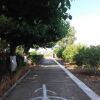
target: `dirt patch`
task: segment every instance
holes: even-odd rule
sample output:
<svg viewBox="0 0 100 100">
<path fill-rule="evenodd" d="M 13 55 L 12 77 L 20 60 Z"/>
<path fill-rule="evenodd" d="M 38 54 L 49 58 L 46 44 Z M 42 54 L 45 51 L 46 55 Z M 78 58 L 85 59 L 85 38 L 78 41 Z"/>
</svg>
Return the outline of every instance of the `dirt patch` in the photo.
<svg viewBox="0 0 100 100">
<path fill-rule="evenodd" d="M 64 66 L 68 69 L 77 77 L 82 81 L 95 92 L 99 95 L 100 95 L 100 70 L 97 74 L 93 74 L 95 73 L 91 70 L 85 69 L 81 69 L 83 68 L 76 66 L 78 65 L 70 64 L 66 63 L 61 60 L 58 60 L 58 62 L 64 65 L 66 65 Z"/>
<path fill-rule="evenodd" d="M 99 95 L 100 95 L 100 76 L 98 75 L 96 75 L 90 71 L 90 72 L 86 70 L 78 69 L 73 70 L 75 69 L 69 69 L 72 73 L 82 81 L 94 91 Z"/>
</svg>

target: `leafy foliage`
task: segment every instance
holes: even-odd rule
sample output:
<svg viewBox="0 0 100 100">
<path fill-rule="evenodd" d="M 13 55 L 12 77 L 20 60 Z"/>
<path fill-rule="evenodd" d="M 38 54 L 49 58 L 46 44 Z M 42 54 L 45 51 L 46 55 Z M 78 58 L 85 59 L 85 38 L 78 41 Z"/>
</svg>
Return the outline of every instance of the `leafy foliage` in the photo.
<svg viewBox="0 0 100 100">
<path fill-rule="evenodd" d="M 28 59 L 33 63 L 31 64 L 38 64 L 43 57 L 43 55 L 36 52 L 37 51 L 33 51 L 29 53 L 31 54 L 28 55 Z"/>
<path fill-rule="evenodd" d="M 61 47 L 64 48 L 67 46 L 68 46 L 74 43 L 75 39 L 76 39 L 75 34 L 76 30 L 75 32 L 75 28 L 69 25 L 70 26 L 66 28 L 66 34 L 67 32 L 66 36 L 59 41 L 58 42 L 57 44 Z"/>
<path fill-rule="evenodd" d="M 72 45 L 74 43 L 75 37 L 75 31 L 74 27 L 70 26 L 70 24 L 65 28 L 66 36 L 57 42 L 57 43 L 55 44 L 59 46 L 55 48 L 54 51 L 54 52 L 58 58 L 62 58 L 63 54 L 63 50 L 64 52 L 65 48 L 67 48 L 67 46 Z"/>
<path fill-rule="evenodd" d="M 68 62 L 73 62 L 74 61 L 74 57 L 77 52 L 77 48 L 79 48 L 75 45 L 71 45 L 67 47 L 66 47 L 64 51 L 63 52 L 63 59 Z"/>
<path fill-rule="evenodd" d="M 78 54 L 76 55 L 75 59 L 77 64 L 82 65 L 87 65 L 91 67 L 98 67 L 100 64 L 100 53 L 99 55 L 100 50 L 100 46 L 90 46 L 92 47 L 85 48 L 80 50 Z M 79 59 L 80 59 L 80 60 L 79 61 Z"/>
<path fill-rule="evenodd" d="M 16 53 L 20 55 L 23 55 L 24 53 L 24 49 L 23 45 L 20 45 L 16 47 Z"/>
<path fill-rule="evenodd" d="M 9 47 L 8 43 L 4 40 L 0 40 L 0 52 L 9 52 Z"/>
<path fill-rule="evenodd" d="M 65 36 L 66 33 L 65 32 L 66 23 L 64 23 L 64 20 L 67 18 L 71 18 L 70 14 L 67 13 L 67 10 L 70 9 L 70 1 L 68 0 L 38 0 L 34 1 L 34 0 L 29 1 L 25 0 L 14 0 L 16 1 L 10 0 L 2 0 L 4 1 L 0 1 L 0 36 L 1 38 L 6 40 L 10 45 L 10 47 L 11 51 L 15 51 L 15 47 L 19 45 L 25 45 L 25 49 L 27 46 L 28 48 L 33 45 L 45 46 L 49 46 L 60 39 Z"/>
<path fill-rule="evenodd" d="M 66 30 L 69 26 L 69 23 L 64 22 L 64 20 L 59 20 L 59 19 L 54 21 L 53 20 L 51 24 L 42 24 L 38 23 L 34 24 L 35 23 L 31 24 L 31 25 L 24 22 L 19 23 L 18 21 L 14 21 L 12 18 L 8 18 L 4 16 L 1 16 L 1 19 L 2 23 L 0 23 L 0 37 L 8 42 L 13 48 L 19 45 L 25 45 L 24 49 L 25 48 L 29 48 L 33 46 L 33 45 L 42 46 L 42 47 L 47 46 L 47 47 L 50 46 L 54 45 L 55 42 L 62 38 L 66 35 Z"/>
<path fill-rule="evenodd" d="M 37 55 L 37 52 L 36 51 L 32 51 L 32 53 L 31 51 L 29 55 L 33 55 L 31 56 L 36 55 Z"/>
<path fill-rule="evenodd" d="M 63 48 L 57 47 L 59 48 L 55 48 L 54 51 L 54 52 L 58 58 L 62 58 L 62 53 L 64 49 L 65 48 Z"/>
<path fill-rule="evenodd" d="M 46 23 L 51 21 L 53 19 L 58 18 L 62 19 L 60 18 L 66 19 L 67 17 L 71 18 L 71 17 L 67 12 L 68 9 L 70 9 L 70 0 L 34 0 L 36 1 L 32 0 L 31 1 L 23 0 L 8 0 L 10 1 L 6 0 L 1 1 L 3 0 L 1 0 L 0 3 L 0 12 L 1 12 L 0 14 L 4 14 L 4 15 L 12 17 L 18 20 L 22 20 L 21 21 L 23 20 L 29 22 L 33 21 L 31 20 L 36 21 L 41 21 Z"/>
<path fill-rule="evenodd" d="M 30 47 L 34 45 L 39 46 L 50 46 L 54 44 L 60 39 L 62 39 L 66 34 L 66 27 L 70 26 L 68 25 L 70 24 L 64 22 L 67 18 L 71 19 L 72 18 L 70 14 L 67 12 L 70 8 L 70 0 L 31 0 L 30 1 L 26 0 L 4 0 L 0 0 L 0 37 L 2 40 L 6 40 L 8 44 L 9 42 L 10 48 L 10 55 L 15 55 L 16 47 L 23 44 L 25 53 L 27 52 Z M 20 53 L 22 52 L 17 51 Z"/>
<path fill-rule="evenodd" d="M 83 65 L 87 65 L 88 63 L 88 57 L 89 53 L 88 48 L 87 46 L 81 46 L 80 49 L 79 49 L 77 54 L 75 55 L 74 60 L 75 61 L 77 65 L 82 66 Z"/>
<path fill-rule="evenodd" d="M 94 70 L 94 73 L 99 66 L 100 66 L 100 46 L 92 46 L 88 47 L 83 45 L 71 45 L 67 47 L 66 47 L 64 51 L 63 52 L 63 56 L 62 56 L 65 61 L 73 63 L 71 62 L 73 62 L 82 67 L 90 68 Z"/>
</svg>

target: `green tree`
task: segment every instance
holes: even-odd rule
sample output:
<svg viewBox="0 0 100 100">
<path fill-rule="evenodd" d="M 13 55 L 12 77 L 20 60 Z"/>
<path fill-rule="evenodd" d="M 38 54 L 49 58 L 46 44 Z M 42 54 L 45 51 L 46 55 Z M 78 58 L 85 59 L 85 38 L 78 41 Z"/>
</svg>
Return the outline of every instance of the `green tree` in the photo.
<svg viewBox="0 0 100 100">
<path fill-rule="evenodd" d="M 9 52 L 9 44 L 4 40 L 0 40 L 0 52 Z"/>
<path fill-rule="evenodd" d="M 10 45 L 10 52 L 12 56 L 15 55 L 15 51 L 17 46 L 20 45 L 24 45 L 27 51 L 29 47 L 33 45 L 46 46 L 54 43 L 65 36 L 66 34 L 64 30 L 64 28 L 66 25 L 67 24 L 63 22 L 68 18 L 70 19 L 72 18 L 70 14 L 66 12 L 69 8 L 70 10 L 71 3 L 70 5 L 70 0 L 35 0 L 37 1 L 31 0 L 32 1 L 24 0 L 3 0 L 3 1 L 1 0 L 0 3 L 0 38 L 6 40 Z"/>
<path fill-rule="evenodd" d="M 65 48 L 65 47 L 70 45 L 73 44 L 76 39 L 75 34 L 76 32 L 74 27 L 70 26 L 68 27 L 70 28 L 66 28 L 66 33 L 67 33 L 65 37 L 60 40 L 57 44 L 61 47 Z"/>
<path fill-rule="evenodd" d="M 17 45 L 21 45 L 25 44 L 25 48 L 26 46 L 27 48 L 33 44 L 36 45 L 42 45 L 42 46 L 46 45 L 53 44 L 52 42 L 54 42 L 60 39 L 65 36 L 64 28 L 64 24 L 65 24 L 63 20 L 64 20 L 67 18 L 71 19 L 71 15 L 68 13 L 67 12 L 68 9 L 70 9 L 70 0 L 39 0 L 35 1 L 33 0 L 29 1 L 25 0 L 14 0 L 16 1 L 11 0 L 7 1 L 8 0 L 2 0 L 4 1 L 0 1 L 0 36 L 1 38 L 6 40 L 9 42 L 11 51 L 11 54 L 14 55 L 15 49 Z"/>
<path fill-rule="evenodd" d="M 62 19 L 61 18 L 65 19 L 69 17 L 70 19 L 71 17 L 69 13 L 67 13 L 68 8 L 69 10 L 70 8 L 70 0 L 38 0 L 34 1 L 34 0 L 29 1 L 25 0 L 8 0 L 10 1 L 6 0 L 1 1 L 3 0 L 1 0 L 0 3 L 0 14 L 4 14 L 4 15 L 12 17 L 18 20 L 22 20 L 20 21 L 24 20 L 25 22 L 38 21 L 39 23 L 40 19 L 43 23 L 49 23 L 56 18 Z"/>
<path fill-rule="evenodd" d="M 72 45 L 67 46 L 64 50 L 62 55 L 64 56 L 62 56 L 65 61 L 73 63 L 74 62 L 75 64 L 75 57 L 79 52 L 79 51 L 83 46 L 79 44 L 79 45 L 72 44 Z"/>
<path fill-rule="evenodd" d="M 53 22 L 50 24 L 45 24 L 35 23 L 31 24 L 31 25 L 24 22 L 19 23 L 18 21 L 13 20 L 13 18 L 8 18 L 4 16 L 1 16 L 0 19 L 1 23 L 0 24 L 0 36 L 3 40 L 4 39 L 10 44 L 11 54 L 14 55 L 16 47 L 19 45 L 25 45 L 25 48 L 29 49 L 31 45 L 32 46 L 35 45 L 44 46 L 48 46 L 49 44 L 53 44 L 60 39 L 65 36 L 66 32 L 66 28 L 70 25 L 69 24 L 64 22 L 64 20 L 51 21 Z M 26 51 L 28 51 L 27 49 Z"/>
</svg>

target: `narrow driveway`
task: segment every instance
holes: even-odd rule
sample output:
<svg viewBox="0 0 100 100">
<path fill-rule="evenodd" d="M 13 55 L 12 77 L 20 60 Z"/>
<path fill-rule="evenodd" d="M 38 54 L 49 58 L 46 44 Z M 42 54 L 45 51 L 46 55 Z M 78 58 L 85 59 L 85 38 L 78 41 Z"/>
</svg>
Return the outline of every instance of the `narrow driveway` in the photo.
<svg viewBox="0 0 100 100">
<path fill-rule="evenodd" d="M 6 100 L 90 100 L 90 98 L 75 84 L 65 73 L 53 60 L 49 59 L 44 59 L 41 64 L 41 67 L 38 68 L 34 70 L 33 68 L 28 75 L 19 83 L 16 87 L 5 99 Z"/>
</svg>

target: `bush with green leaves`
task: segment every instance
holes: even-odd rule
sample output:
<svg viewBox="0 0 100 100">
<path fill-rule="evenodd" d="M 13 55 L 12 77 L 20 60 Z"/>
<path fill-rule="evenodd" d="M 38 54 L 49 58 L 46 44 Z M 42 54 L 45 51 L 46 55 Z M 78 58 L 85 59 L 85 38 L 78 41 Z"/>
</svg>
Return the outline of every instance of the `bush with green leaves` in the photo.
<svg viewBox="0 0 100 100">
<path fill-rule="evenodd" d="M 30 55 L 35 55 L 39 54 L 35 51 L 33 51 L 28 54 Z"/>
<path fill-rule="evenodd" d="M 88 56 L 89 58 L 89 52 L 88 47 L 84 46 L 82 48 L 81 46 L 79 50 L 78 48 L 78 51 L 74 58 L 75 63 L 80 66 L 84 65 L 88 65 L 89 60 L 88 62 L 89 59 Z"/>
<path fill-rule="evenodd" d="M 56 48 L 55 47 L 54 52 L 58 58 L 62 58 L 62 53 L 64 49 L 65 48 L 62 48 L 58 47 L 60 48 Z"/>
<path fill-rule="evenodd" d="M 89 64 L 91 67 L 92 69 L 93 67 L 94 71 L 99 67 L 100 63 L 100 46 L 91 46 L 89 49 L 89 58 L 88 56 L 89 60 Z"/>
<path fill-rule="evenodd" d="M 64 50 L 62 56 L 63 59 L 68 62 L 72 63 L 76 62 L 74 60 L 76 54 L 78 54 L 78 52 L 82 47 L 82 45 L 75 45 L 74 44 L 67 46 Z"/>
<path fill-rule="evenodd" d="M 73 62 L 77 64 L 79 66 L 83 66 L 81 67 L 85 66 L 83 67 L 88 68 L 95 70 L 94 71 L 100 66 L 100 46 L 92 46 L 88 47 L 83 45 L 72 45 L 68 46 L 64 49 L 62 57 L 64 60 L 70 63 L 74 63 Z"/>
<path fill-rule="evenodd" d="M 32 64 L 38 64 L 43 57 L 43 55 L 42 54 L 38 54 L 37 51 L 32 51 L 34 52 L 30 52 L 28 56 L 28 60 L 29 58 L 32 62 Z"/>
<path fill-rule="evenodd" d="M 87 67 L 94 70 L 94 71 L 99 67 L 100 63 L 100 46 L 89 46 L 91 47 L 81 48 L 77 54 L 76 55 L 74 59 L 77 65 L 81 65 L 81 66 L 85 65 L 85 67 Z"/>
</svg>

